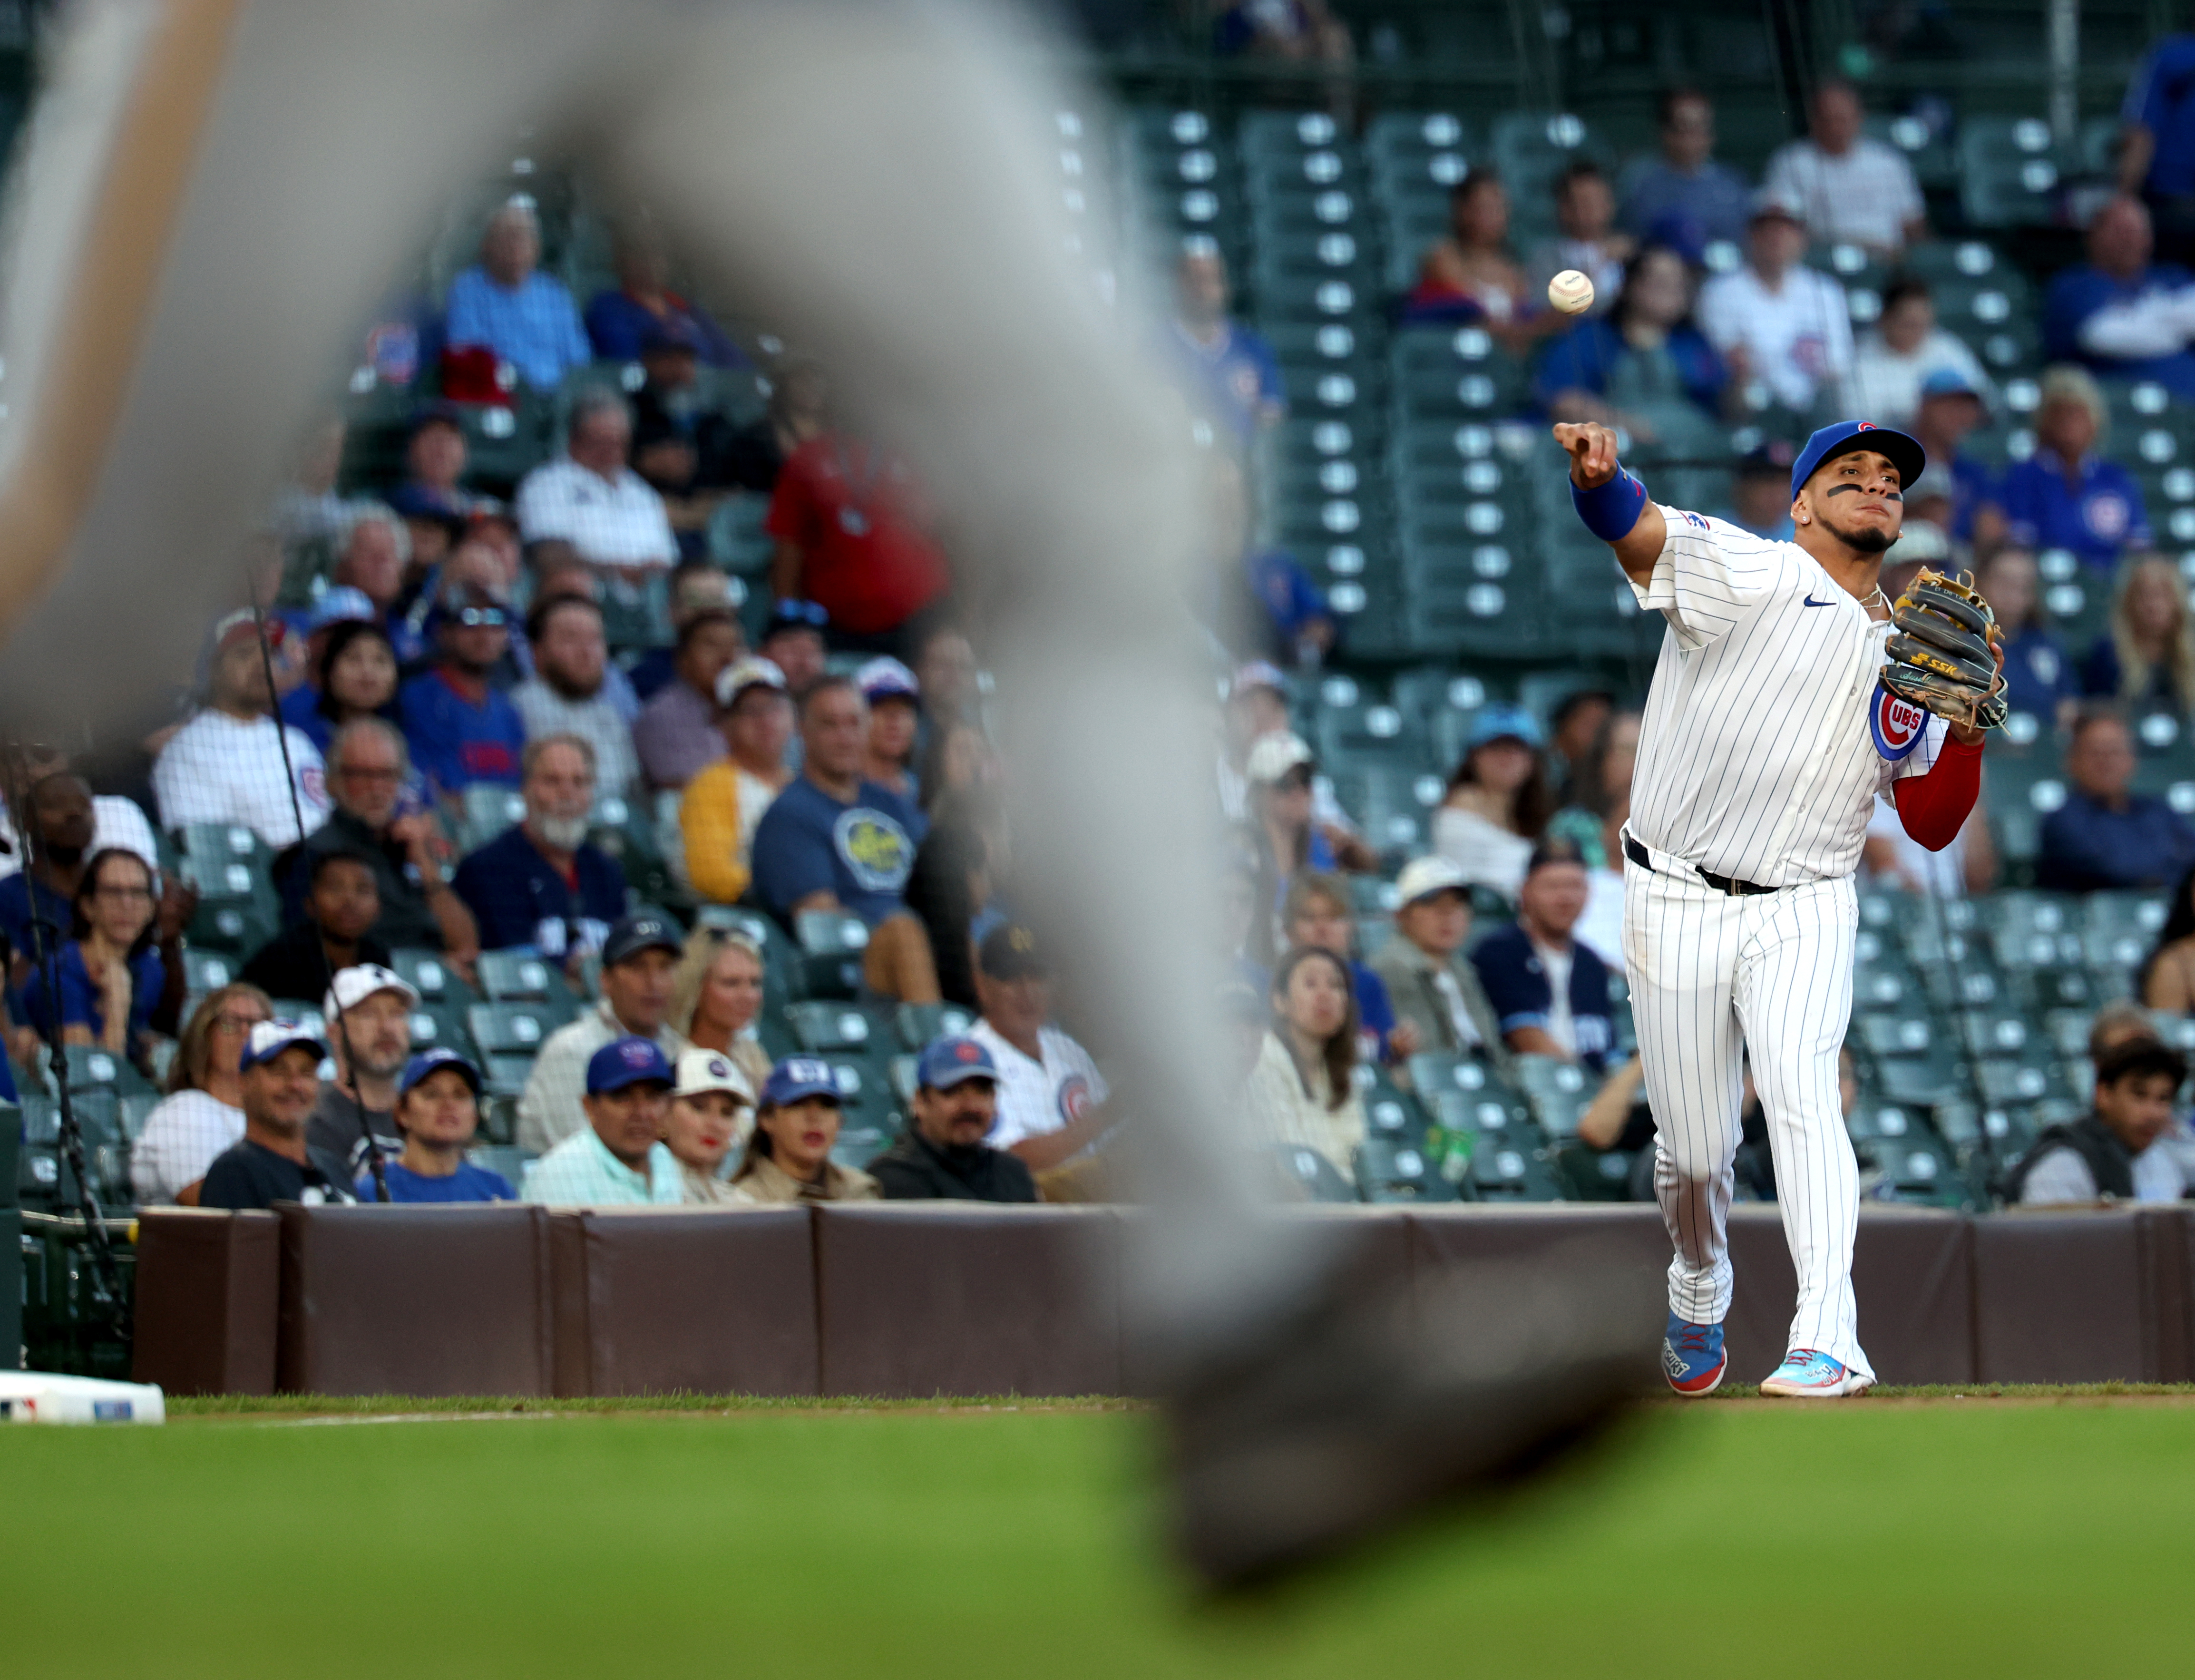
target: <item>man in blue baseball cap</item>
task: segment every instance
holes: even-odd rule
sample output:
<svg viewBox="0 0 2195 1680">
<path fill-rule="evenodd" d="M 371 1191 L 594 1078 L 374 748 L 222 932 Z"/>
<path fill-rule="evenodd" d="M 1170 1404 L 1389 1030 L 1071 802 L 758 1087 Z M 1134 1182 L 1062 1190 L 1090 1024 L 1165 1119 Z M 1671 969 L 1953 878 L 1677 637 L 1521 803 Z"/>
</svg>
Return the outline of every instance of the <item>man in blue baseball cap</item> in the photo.
<svg viewBox="0 0 2195 1680">
<path fill-rule="evenodd" d="M 1034 1203 L 1037 1198 L 1033 1175 L 1023 1161 L 984 1142 L 995 1121 L 999 1071 L 987 1048 L 972 1036 L 948 1036 L 934 1040 L 919 1057 L 912 1127 L 868 1168 L 887 1199 L 952 1199 L 1001 1203 Z"/>
<path fill-rule="evenodd" d="M 477 1131 L 481 1079 L 478 1068 L 459 1052 L 438 1046 L 410 1057 L 397 1078 L 393 1120 L 405 1140 L 400 1158 L 385 1163 L 382 1174 L 390 1203 L 478 1203 L 515 1200 L 516 1192 L 505 1177 L 467 1162 L 464 1154 Z M 360 1179 L 357 1191 L 361 1202 L 377 1199 L 371 1174 Z"/>
<path fill-rule="evenodd" d="M 540 1049 L 517 1106 L 516 1143 L 543 1154 L 586 1129 L 583 1103 L 590 1061 L 603 1047 L 631 1036 L 652 1041 L 670 1065 L 689 1047 L 686 1038 L 666 1023 L 676 972 L 683 948 L 683 930 L 660 910 L 644 909 L 627 914 L 611 926 L 603 939 L 598 1002 L 549 1036 Z"/>
<path fill-rule="evenodd" d="M 1724 1328 L 1734 1282 L 1726 1227 L 1741 1133 L 1740 1062 L 1749 1053 L 1776 1151 L 1781 1196 L 1799 1288 L 1783 1362 L 1760 1383 L 1764 1394 L 1826 1400 L 1863 1393 L 1875 1380 L 1859 1342 L 1851 1267 L 1858 1207 L 1858 1173 L 1840 1104 L 1837 1053 L 1849 1022 L 1856 922 L 1853 878 L 1879 798 L 1889 797 L 1905 834 L 1927 850 L 1943 851 L 1974 810 L 1985 730 L 2001 720 L 2002 652 L 1985 602 L 1941 580 L 1899 615 L 1881 587 L 1884 557 L 1903 532 L 1906 495 L 1927 466 L 1923 445 L 1901 431 L 1852 419 L 1817 430 L 1800 451 L 1789 479 L 1794 540 L 1776 541 L 1679 507 L 1657 505 L 1618 461 L 1616 433 L 1599 424 L 1556 424 L 1578 517 L 1615 554 L 1641 610 L 1660 612 L 1667 626 L 1644 718 L 1623 849 L 1628 979 L 1646 1094 L 1656 1123 L 1655 1188 L 1673 1244 L 1661 1364 L 1676 1393 L 1704 1396 L 1729 1374 Z M 1943 704 L 1923 705 L 1882 677 L 1888 667 L 1938 677 Z"/>
<path fill-rule="evenodd" d="M 293 1020 L 275 1019 L 252 1025 L 239 1059 L 240 1092 L 245 1118 L 244 1137 L 211 1162 L 205 1175 L 198 1205 L 231 1209 L 264 1209 L 282 1200 L 312 1204 L 349 1203 L 354 1199 L 343 1162 L 308 1146 L 308 1124 L 320 1092 L 320 1068 L 330 1052 L 317 1033 Z"/>
<path fill-rule="evenodd" d="M 676 1074 L 671 1063 L 654 1042 L 628 1035 L 595 1050 L 587 1065 L 583 1107 L 589 1123 L 533 1163 L 524 1176 L 521 1200 L 559 1206 L 677 1205 L 684 1198 L 678 1163 L 661 1138 Z"/>
</svg>

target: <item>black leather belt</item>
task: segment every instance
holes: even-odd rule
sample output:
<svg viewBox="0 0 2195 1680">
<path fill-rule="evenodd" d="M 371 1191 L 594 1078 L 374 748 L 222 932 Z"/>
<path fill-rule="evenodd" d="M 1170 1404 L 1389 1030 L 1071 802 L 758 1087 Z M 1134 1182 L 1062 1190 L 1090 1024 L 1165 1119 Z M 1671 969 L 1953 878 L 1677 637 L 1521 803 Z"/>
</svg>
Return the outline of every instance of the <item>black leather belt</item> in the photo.
<svg viewBox="0 0 2195 1680">
<path fill-rule="evenodd" d="M 1729 896 L 1752 896 L 1776 892 L 1776 888 L 1717 875 L 1694 865 L 1695 873 L 1709 886 Z M 1631 861 L 1649 870 L 1653 869 L 1646 847 L 1627 833 L 1622 840 L 1625 855 Z"/>
</svg>

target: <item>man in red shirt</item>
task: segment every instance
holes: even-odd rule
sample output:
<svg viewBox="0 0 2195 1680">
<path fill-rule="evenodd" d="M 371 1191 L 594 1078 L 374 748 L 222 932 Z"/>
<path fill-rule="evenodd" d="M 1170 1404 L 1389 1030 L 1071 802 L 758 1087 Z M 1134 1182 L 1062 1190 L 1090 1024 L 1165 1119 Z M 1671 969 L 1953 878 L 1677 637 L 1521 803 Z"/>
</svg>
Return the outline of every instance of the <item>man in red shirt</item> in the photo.
<svg viewBox="0 0 2195 1680">
<path fill-rule="evenodd" d="M 919 491 L 906 463 L 880 446 L 832 430 L 802 444 L 786 459 L 764 525 L 777 543 L 769 575 L 773 592 L 779 600 L 810 599 L 825 608 L 833 628 L 880 651 L 896 651 L 894 636 L 917 614 L 943 598 L 952 581 L 945 557 L 923 529 Z"/>
</svg>

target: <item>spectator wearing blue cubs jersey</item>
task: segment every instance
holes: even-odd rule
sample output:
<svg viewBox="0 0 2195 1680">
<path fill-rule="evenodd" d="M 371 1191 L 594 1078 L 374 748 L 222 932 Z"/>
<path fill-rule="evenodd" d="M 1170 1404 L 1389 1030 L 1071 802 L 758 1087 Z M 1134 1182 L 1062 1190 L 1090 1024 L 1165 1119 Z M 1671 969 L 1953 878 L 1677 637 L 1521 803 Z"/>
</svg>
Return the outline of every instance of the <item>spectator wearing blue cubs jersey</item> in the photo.
<svg viewBox="0 0 2195 1680">
<path fill-rule="evenodd" d="M 940 996 L 932 952 L 922 923 L 905 908 L 902 895 L 927 822 L 908 800 L 861 776 L 867 753 L 868 711 L 858 685 L 845 678 L 825 677 L 810 688 L 801 703 L 803 771 L 774 800 L 756 828 L 752 847 L 752 886 L 768 909 L 790 929 L 804 911 L 846 910 L 858 915 L 871 930 L 863 960 L 864 977 L 873 990 L 908 1002 L 936 1002 Z"/>
<path fill-rule="evenodd" d="M 1576 846 L 1564 840 L 1542 843 L 1531 857 L 1519 895 L 1518 921 L 1490 934 L 1472 952 L 1472 960 L 1507 1043 L 1518 1054 L 1547 1055 L 1603 1071 L 1609 1062 L 1614 1042 L 1608 971 L 1600 958 L 1571 933 L 1587 901 L 1589 880 Z"/>
<path fill-rule="evenodd" d="M 2181 397 L 2195 396 L 2195 355 L 2188 346 L 2195 332 L 2195 275 L 2173 263 L 2152 263 L 2152 234 L 2150 212 L 2135 199 L 2122 197 L 2107 201 L 2093 216 L 2087 233 L 2088 263 L 2065 268 L 2054 278 L 2046 294 L 2042 322 L 2043 351 L 2053 360 L 2077 361 L 2106 376 L 2159 381 Z"/>
<path fill-rule="evenodd" d="M 2037 447 L 2031 458 L 2008 469 L 1999 494 L 2011 542 L 2028 548 L 2070 550 L 2091 567 L 2112 569 L 2127 551 L 2152 547 L 2153 540 L 2140 487 L 2126 469 L 2093 453 L 2106 423 L 2104 399 L 2093 378 L 2079 368 L 2061 366 L 2045 375 L 2036 424 Z"/>
<path fill-rule="evenodd" d="M 390 1203 L 477 1203 L 515 1200 L 515 1189 L 503 1175 L 467 1163 L 463 1153 L 476 1133 L 481 1082 L 478 1069 L 460 1053 L 438 1047 L 410 1058 L 398 1077 L 394 1118 L 406 1141 L 400 1158 L 383 1163 L 382 1178 Z M 357 1194 L 363 1203 L 379 1199 L 370 1172 L 358 1179 Z"/>
<path fill-rule="evenodd" d="M 484 591 L 468 586 L 438 603 L 431 618 L 439 656 L 434 667 L 403 684 L 397 697 L 402 730 L 415 763 L 439 794 L 458 794 L 474 783 L 518 786 L 527 729 L 511 699 L 493 686 L 490 676 L 509 646 L 509 615 L 504 604 Z"/>
<path fill-rule="evenodd" d="M 1286 416 L 1287 401 L 1281 370 L 1270 346 L 1259 334 L 1230 317 L 1230 289 L 1225 263 L 1216 243 L 1201 235 L 1186 241 L 1177 267 L 1177 310 L 1172 337 L 1177 359 L 1185 364 L 1212 417 L 1229 427 L 1237 442 L 1246 442 Z"/>
</svg>

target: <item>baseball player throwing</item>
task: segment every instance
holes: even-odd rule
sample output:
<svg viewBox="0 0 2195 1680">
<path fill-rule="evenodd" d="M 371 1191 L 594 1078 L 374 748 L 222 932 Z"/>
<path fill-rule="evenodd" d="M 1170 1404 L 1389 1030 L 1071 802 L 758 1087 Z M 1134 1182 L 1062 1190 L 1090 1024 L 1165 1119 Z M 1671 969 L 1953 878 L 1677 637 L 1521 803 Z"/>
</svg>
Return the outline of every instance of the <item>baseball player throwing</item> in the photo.
<svg viewBox="0 0 2195 1680">
<path fill-rule="evenodd" d="M 1624 947 L 1648 1097 L 1657 1124 L 1655 1185 L 1674 1245 L 1662 1362 L 1676 1392 L 1703 1396 L 1721 1383 L 1732 1278 L 1725 1234 L 1741 1120 L 1741 1057 L 1748 1048 L 1768 1129 L 1784 1226 L 1800 1286 L 1785 1360 L 1760 1386 L 1770 1395 L 1832 1397 L 1861 1393 L 1875 1380 L 1858 1342 L 1850 1270 L 1858 1214 L 1857 1166 L 1841 1111 L 1837 1060 L 1850 1016 L 1857 909 L 1853 875 L 1877 792 L 1890 789 L 1907 834 L 1931 850 L 1949 845 L 1976 800 L 1984 731 L 2004 715 L 1994 620 L 1965 582 L 1925 573 L 1893 607 L 1879 587 L 1882 557 L 1900 535 L 1903 492 L 1926 465 L 1913 438 L 1860 422 L 1815 431 L 1792 469 L 1794 542 L 1765 540 L 1722 521 L 1655 504 L 1617 459 L 1616 434 L 1600 424 L 1557 424 L 1580 517 L 1615 553 L 1640 603 L 1668 621 L 1645 716 L 1625 846 Z"/>
</svg>

